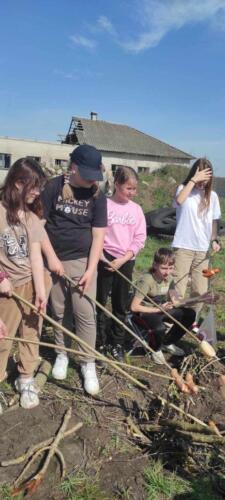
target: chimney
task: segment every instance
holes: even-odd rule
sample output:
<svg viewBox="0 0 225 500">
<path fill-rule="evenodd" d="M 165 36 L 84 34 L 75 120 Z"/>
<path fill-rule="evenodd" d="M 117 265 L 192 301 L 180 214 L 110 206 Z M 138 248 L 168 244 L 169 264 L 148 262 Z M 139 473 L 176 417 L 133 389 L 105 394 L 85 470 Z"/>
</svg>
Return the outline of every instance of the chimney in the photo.
<svg viewBox="0 0 225 500">
<path fill-rule="evenodd" d="M 96 121 L 97 119 L 98 114 L 95 112 L 91 112 L 90 115 L 92 121 Z"/>
</svg>

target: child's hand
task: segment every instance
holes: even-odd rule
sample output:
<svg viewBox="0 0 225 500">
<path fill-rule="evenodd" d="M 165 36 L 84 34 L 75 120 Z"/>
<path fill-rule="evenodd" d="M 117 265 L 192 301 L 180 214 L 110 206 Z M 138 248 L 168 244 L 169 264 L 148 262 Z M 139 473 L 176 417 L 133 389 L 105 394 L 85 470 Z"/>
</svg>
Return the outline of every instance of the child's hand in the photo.
<svg viewBox="0 0 225 500">
<path fill-rule="evenodd" d="M 168 294 L 169 298 L 173 305 L 175 305 L 179 304 L 182 299 L 182 297 L 180 296 L 175 288 L 173 288 L 169 290 Z"/>
<path fill-rule="evenodd" d="M 53 257 L 48 258 L 48 267 L 50 271 L 55 273 L 56 274 L 60 276 L 63 276 L 64 272 L 65 272 L 63 266 L 61 262 L 58 258 L 57 256 Z"/>
<path fill-rule="evenodd" d="M 195 183 L 204 182 L 205 182 L 209 181 L 212 176 L 212 170 L 209 168 L 207 168 L 203 170 L 199 171 L 199 167 L 196 171 L 195 175 L 192 178 Z"/>
<path fill-rule="evenodd" d="M 172 309 L 173 307 L 173 303 L 171 302 L 167 302 L 163 304 L 162 307 L 166 310 Z"/>
<path fill-rule="evenodd" d="M 46 296 L 45 292 L 43 293 L 38 293 L 36 294 L 35 303 L 36 308 L 37 306 L 38 312 L 42 312 L 45 313 L 47 304 Z"/>
<path fill-rule="evenodd" d="M 13 288 L 11 283 L 9 279 L 5 278 L 0 284 L 0 294 L 3 294 L 8 296 L 9 298 L 12 294 Z"/>
<path fill-rule="evenodd" d="M 107 264 L 109 265 L 108 269 L 110 272 L 114 272 L 116 269 L 120 269 L 125 262 L 123 257 L 115 259 L 109 263 Z M 113 266 L 113 268 L 111 267 L 110 266 L 111 263 Z"/>
<path fill-rule="evenodd" d="M 0 340 L 4 339 L 6 335 L 7 337 L 8 333 L 8 332 L 6 327 L 3 321 L 0 318 Z"/>
<path fill-rule="evenodd" d="M 91 284 L 93 279 L 94 273 L 87 269 L 83 275 L 79 282 L 79 287 L 81 290 L 83 295 L 84 294 L 88 291 L 88 289 Z"/>
<path fill-rule="evenodd" d="M 221 247 L 219 243 L 215 240 L 213 240 L 212 243 L 212 248 L 213 252 L 217 253 L 218 252 L 220 251 Z"/>
</svg>

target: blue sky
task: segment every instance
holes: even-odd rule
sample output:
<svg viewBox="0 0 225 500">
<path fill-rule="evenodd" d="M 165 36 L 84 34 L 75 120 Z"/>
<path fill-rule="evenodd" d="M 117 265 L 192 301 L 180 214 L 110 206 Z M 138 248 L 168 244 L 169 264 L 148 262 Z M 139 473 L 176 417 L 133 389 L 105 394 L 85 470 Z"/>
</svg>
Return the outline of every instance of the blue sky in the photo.
<svg viewBox="0 0 225 500">
<path fill-rule="evenodd" d="M 1 5 L 0 56 L 0 135 L 48 140 L 57 140 L 59 135 L 67 133 L 72 115 L 88 117 L 91 110 L 98 112 L 99 119 L 132 126 L 196 156 L 207 155 L 214 165 L 216 174 L 225 176 L 225 0 L 58 0 L 9 0 Z"/>
</svg>

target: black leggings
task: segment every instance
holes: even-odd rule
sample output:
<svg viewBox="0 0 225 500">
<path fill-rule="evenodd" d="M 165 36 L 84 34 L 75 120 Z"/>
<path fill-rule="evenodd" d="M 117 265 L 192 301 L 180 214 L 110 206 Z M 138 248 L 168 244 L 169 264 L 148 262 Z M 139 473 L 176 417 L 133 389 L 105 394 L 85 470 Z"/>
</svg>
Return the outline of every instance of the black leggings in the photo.
<svg viewBox="0 0 225 500">
<path fill-rule="evenodd" d="M 98 265 L 97 294 L 97 300 L 104 306 L 105 306 L 111 292 L 112 313 L 121 321 L 124 322 L 128 308 L 130 284 L 115 272 L 111 272 L 107 270 L 108 265 L 101 260 Z M 107 334 L 107 317 L 104 311 L 100 310 L 97 306 L 97 346 L 109 343 L 113 345 L 119 344 L 123 346 L 125 341 L 125 330 L 116 322 L 112 320 L 112 329 L 108 337 Z M 132 278 L 132 273 L 135 261 L 133 260 L 129 260 L 119 269 L 131 282 Z M 116 258 L 104 251 L 106 257 L 110 262 Z"/>
<path fill-rule="evenodd" d="M 154 344 L 153 348 L 157 351 L 157 350 L 161 349 L 162 345 L 166 345 L 175 344 L 186 332 L 178 325 L 175 322 L 167 335 L 166 332 L 167 328 L 164 322 L 172 323 L 172 319 L 168 318 L 166 314 L 162 312 L 157 313 L 141 313 L 141 316 L 145 321 L 150 329 L 154 330 Z M 188 329 L 193 323 L 195 319 L 195 311 L 190 308 L 181 307 L 177 308 L 173 308 L 168 311 L 171 316 L 178 321 Z"/>
</svg>

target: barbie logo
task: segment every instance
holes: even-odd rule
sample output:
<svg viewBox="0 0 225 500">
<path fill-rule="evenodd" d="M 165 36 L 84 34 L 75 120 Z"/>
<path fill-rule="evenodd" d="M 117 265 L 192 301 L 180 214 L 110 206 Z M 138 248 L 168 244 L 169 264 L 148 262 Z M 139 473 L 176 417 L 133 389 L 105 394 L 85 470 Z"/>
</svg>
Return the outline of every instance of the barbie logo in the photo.
<svg viewBox="0 0 225 500">
<path fill-rule="evenodd" d="M 129 225 L 134 225 L 135 223 L 135 217 L 127 212 L 124 212 L 126 213 L 120 215 L 115 213 L 113 212 L 115 211 L 110 211 L 108 214 L 108 225 L 116 224 Z"/>
</svg>

